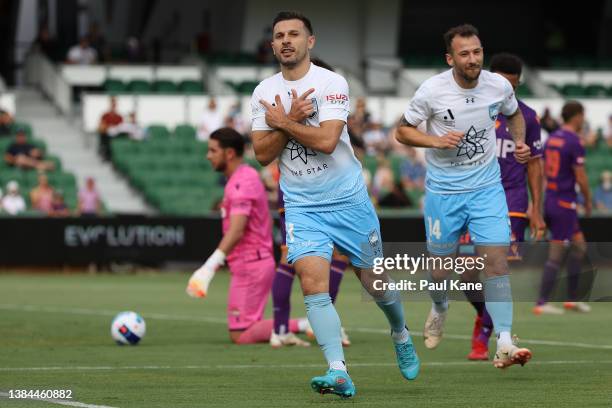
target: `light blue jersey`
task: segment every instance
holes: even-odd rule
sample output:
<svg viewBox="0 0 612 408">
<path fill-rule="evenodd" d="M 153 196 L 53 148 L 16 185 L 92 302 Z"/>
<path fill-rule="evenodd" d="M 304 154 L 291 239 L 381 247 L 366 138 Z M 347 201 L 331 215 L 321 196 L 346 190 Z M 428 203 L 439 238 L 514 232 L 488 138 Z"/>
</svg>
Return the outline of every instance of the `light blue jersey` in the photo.
<svg viewBox="0 0 612 408">
<path fill-rule="evenodd" d="M 409 124 L 416 126 L 423 122 L 427 123 L 427 134 L 441 136 L 451 131 L 459 131 L 466 134 L 456 149 L 427 149 L 426 154 L 427 167 L 426 186 L 428 191 L 445 194 L 474 191 L 500 182 L 501 178 L 499 166 L 496 157 L 496 144 L 495 123 L 499 113 L 509 116 L 517 112 L 518 106 L 513 89 L 509 82 L 500 75 L 483 70 L 474 89 L 462 89 L 453 78 L 452 70 L 448 70 L 427 80 L 420 86 L 407 109 L 404 115 Z"/>
<path fill-rule="evenodd" d="M 286 81 L 280 72 L 262 81 L 254 91 L 251 102 L 252 114 L 252 131 L 260 131 L 273 130 L 265 123 L 265 107 L 260 103 L 262 99 L 273 105 L 276 95 L 280 96 L 286 112 L 290 111 L 293 88 L 299 96 L 313 87 L 315 91 L 311 95 L 315 111 L 303 124 L 319 128 L 320 123 L 330 120 L 342 120 L 345 124 L 340 139 L 333 153 L 328 155 L 304 146 L 291 138 L 280 156 L 280 168 L 281 174 L 280 185 L 284 194 L 286 210 L 297 209 L 308 212 L 332 211 L 361 204 L 368 200 L 367 188 L 363 179 L 361 165 L 354 154 L 346 127 L 346 123 L 349 112 L 349 99 L 348 84 L 342 76 L 321 67 L 311 64 L 309 71 L 304 77 L 296 81 Z"/>
</svg>

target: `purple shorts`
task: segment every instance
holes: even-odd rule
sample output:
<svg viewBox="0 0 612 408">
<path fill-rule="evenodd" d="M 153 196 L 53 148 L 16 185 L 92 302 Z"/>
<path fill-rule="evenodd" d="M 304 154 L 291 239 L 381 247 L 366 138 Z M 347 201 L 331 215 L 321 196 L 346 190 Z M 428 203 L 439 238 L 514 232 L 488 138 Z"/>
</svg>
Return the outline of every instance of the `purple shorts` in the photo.
<svg viewBox="0 0 612 408">
<path fill-rule="evenodd" d="M 545 198 L 545 221 L 551 234 L 551 241 L 562 242 L 571 242 L 576 234 L 582 233 L 581 231 L 575 206 L 575 203 L 568 202 L 550 197 Z"/>
</svg>

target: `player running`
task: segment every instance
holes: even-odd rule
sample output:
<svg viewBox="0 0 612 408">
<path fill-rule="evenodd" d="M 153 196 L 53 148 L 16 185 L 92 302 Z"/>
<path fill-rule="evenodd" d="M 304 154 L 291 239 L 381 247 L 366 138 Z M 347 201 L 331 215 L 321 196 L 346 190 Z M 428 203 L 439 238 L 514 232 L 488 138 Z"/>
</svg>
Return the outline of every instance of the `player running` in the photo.
<svg viewBox="0 0 612 408">
<path fill-rule="evenodd" d="M 504 114 L 515 144 L 514 155 L 519 163 L 526 163 L 530 156 L 530 148 L 525 143 L 525 123 L 510 83 L 500 75 L 482 70 L 483 50 L 476 27 L 466 24 L 450 29 L 444 36 L 447 49 L 446 61 L 453 68 L 427 80 L 420 86 L 400 122 L 396 136 L 401 143 L 426 148 L 427 171 L 425 205 L 425 224 L 428 250 L 432 256 L 445 257 L 455 255 L 461 232 L 467 227 L 476 247 L 477 254 L 484 259 L 486 279 L 484 283 L 486 307 L 492 319 L 497 337 L 497 350 L 494 362 L 495 367 L 504 368 L 517 363 L 523 365 L 531 358 L 531 352 L 514 344 L 511 333 L 513 307 L 507 258 L 510 236 L 507 204 L 500 178 L 500 167 L 495 156 L 495 124 L 499 113 Z M 441 340 L 448 309 L 448 294 L 442 290 L 431 290 L 433 304 L 425 325 L 424 333 L 425 347 L 435 349 Z M 448 270 L 429 270 L 431 279 L 436 282 L 446 280 Z M 428 133 L 420 132 L 416 127 L 426 120 Z"/>
<path fill-rule="evenodd" d="M 402 375 L 409 380 L 417 377 L 420 364 L 404 319 L 404 312 L 398 293 L 390 290 L 374 291 L 372 283 L 374 279 L 389 280 L 386 275 L 374 276 L 372 270 L 375 257 L 382 257 L 382 245 L 378 220 L 361 174 L 361 166 L 353 153 L 346 127 L 349 105 L 348 84 L 342 76 L 311 63 L 310 50 L 316 45 L 310 20 L 298 13 L 281 11 L 273 21 L 272 49 L 280 65 L 281 72 L 262 81 L 252 95 L 252 138 L 257 159 L 264 166 L 280 156 L 281 179 L 280 184 L 285 198 L 286 238 L 288 249 L 288 262 L 293 265 L 301 281 L 308 319 L 329 366 L 326 374 L 312 378 L 311 385 L 315 392 L 336 394 L 347 398 L 355 395 L 355 387 L 347 372 L 341 340 L 341 326 L 339 317 L 329 295 L 330 263 L 334 247 L 347 255 L 363 285 L 372 295 L 389 320 L 398 363 Z M 291 119 L 299 112 L 307 113 L 306 121 L 298 122 Z"/>
<path fill-rule="evenodd" d="M 257 171 L 243 162 L 244 138 L 232 128 L 221 128 L 211 134 L 208 146 L 207 158 L 215 170 L 222 173 L 228 178 L 225 188 L 221 209 L 223 236 L 217 248 L 204 264 L 191 276 L 186 290 L 189 295 L 195 297 L 206 297 L 209 285 L 217 269 L 227 261 L 231 275 L 228 306 L 228 327 L 231 341 L 238 344 L 247 344 L 268 341 L 271 331 L 272 322 L 262 320 L 274 277 L 275 264 L 273 254 L 272 225 L 266 192 Z"/>
<path fill-rule="evenodd" d="M 530 226 L 531 238 L 538 240 L 542 238 L 546 230 L 546 225 L 542 217 L 542 145 L 540 136 L 541 128 L 536 112 L 519 99 L 518 105 L 524 118 L 526 126 L 526 133 L 525 142 L 531 151 L 531 156 L 526 165 L 517 161 L 513 154 L 515 150 L 515 143 L 509 130 L 506 117 L 500 113 L 495 124 L 497 147 L 496 151 L 501 173 L 502 182 L 508 207 L 511 226 L 511 244 L 508 260 L 518 260 L 522 257 L 519 251 L 520 243 L 525 241 L 525 231 L 528 221 Z M 471 347 L 468 359 L 473 360 L 488 360 L 488 342 L 493 329 L 493 323 L 485 305 L 482 291 L 466 291 L 466 295 L 476 310 L 477 314 L 474 324 Z M 501 75 L 509 81 L 514 91 L 519 87 L 523 64 L 520 58 L 512 54 L 503 53 L 494 55 L 491 59 L 490 71 Z M 472 281 L 478 281 L 477 274 L 464 273 L 462 277 Z M 527 219 L 527 210 L 531 198 L 531 216 Z M 530 198 L 527 190 L 529 186 Z"/>
<path fill-rule="evenodd" d="M 586 251 L 585 239 L 580 227 L 576 210 L 577 194 L 575 188 L 577 183 L 584 198 L 585 215 L 590 216 L 592 205 L 591 194 L 584 165 L 585 151 L 577 134 L 581 130 L 584 123 L 584 107 L 579 102 L 569 101 L 563 106 L 561 115 L 564 123 L 560 129 L 551 134 L 546 142 L 544 151 L 546 183 L 545 218 L 550 231 L 551 241 L 548 258 L 543 273 L 539 300 L 533 310 L 535 314 L 562 314 L 563 310 L 548 303 L 561 264 L 567 254 L 568 300 L 564 305 L 566 309 L 586 312 L 590 311 L 590 305 L 578 301 L 578 287 L 581 267 Z"/>
</svg>

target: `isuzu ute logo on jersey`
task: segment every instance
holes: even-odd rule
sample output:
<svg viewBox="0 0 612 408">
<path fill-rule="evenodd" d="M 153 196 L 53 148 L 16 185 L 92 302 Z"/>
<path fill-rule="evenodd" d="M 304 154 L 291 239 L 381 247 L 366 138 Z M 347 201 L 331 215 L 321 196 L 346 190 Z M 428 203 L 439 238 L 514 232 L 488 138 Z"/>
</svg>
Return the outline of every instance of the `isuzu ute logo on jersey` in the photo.
<svg viewBox="0 0 612 408">
<path fill-rule="evenodd" d="M 485 129 L 478 131 L 472 125 L 458 146 L 457 157 L 466 156 L 471 160 L 477 153 L 484 153 L 484 148 L 483 144 L 487 139 L 485 136 Z"/>
<path fill-rule="evenodd" d="M 299 158 L 304 164 L 308 164 L 308 157 L 317 155 L 315 151 L 304 146 L 297 142 L 293 139 L 290 139 L 285 148 L 290 151 L 291 156 L 290 157 L 292 161 Z"/>
<path fill-rule="evenodd" d="M 336 93 L 337 94 L 332 94 L 328 95 L 325 97 L 327 102 L 334 104 L 346 104 L 348 101 L 348 95 Z"/>
</svg>

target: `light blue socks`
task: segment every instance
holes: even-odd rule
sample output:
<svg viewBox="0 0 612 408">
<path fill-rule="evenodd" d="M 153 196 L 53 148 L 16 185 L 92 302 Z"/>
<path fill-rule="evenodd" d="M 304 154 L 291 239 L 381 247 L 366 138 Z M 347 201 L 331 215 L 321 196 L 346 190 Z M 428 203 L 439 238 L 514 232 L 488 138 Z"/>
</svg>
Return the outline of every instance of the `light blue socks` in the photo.
<svg viewBox="0 0 612 408">
<path fill-rule="evenodd" d="M 329 363 L 340 361 L 344 361 L 344 355 L 341 340 L 341 325 L 339 317 L 328 293 L 320 293 L 318 294 L 304 296 L 307 317 L 309 321 L 319 345 Z"/>
<path fill-rule="evenodd" d="M 509 275 L 488 277 L 484 282 L 485 300 L 486 308 L 492 319 L 495 332 L 498 336 L 502 332 L 511 333 L 513 314 L 513 306 L 510 281 Z"/>
</svg>

